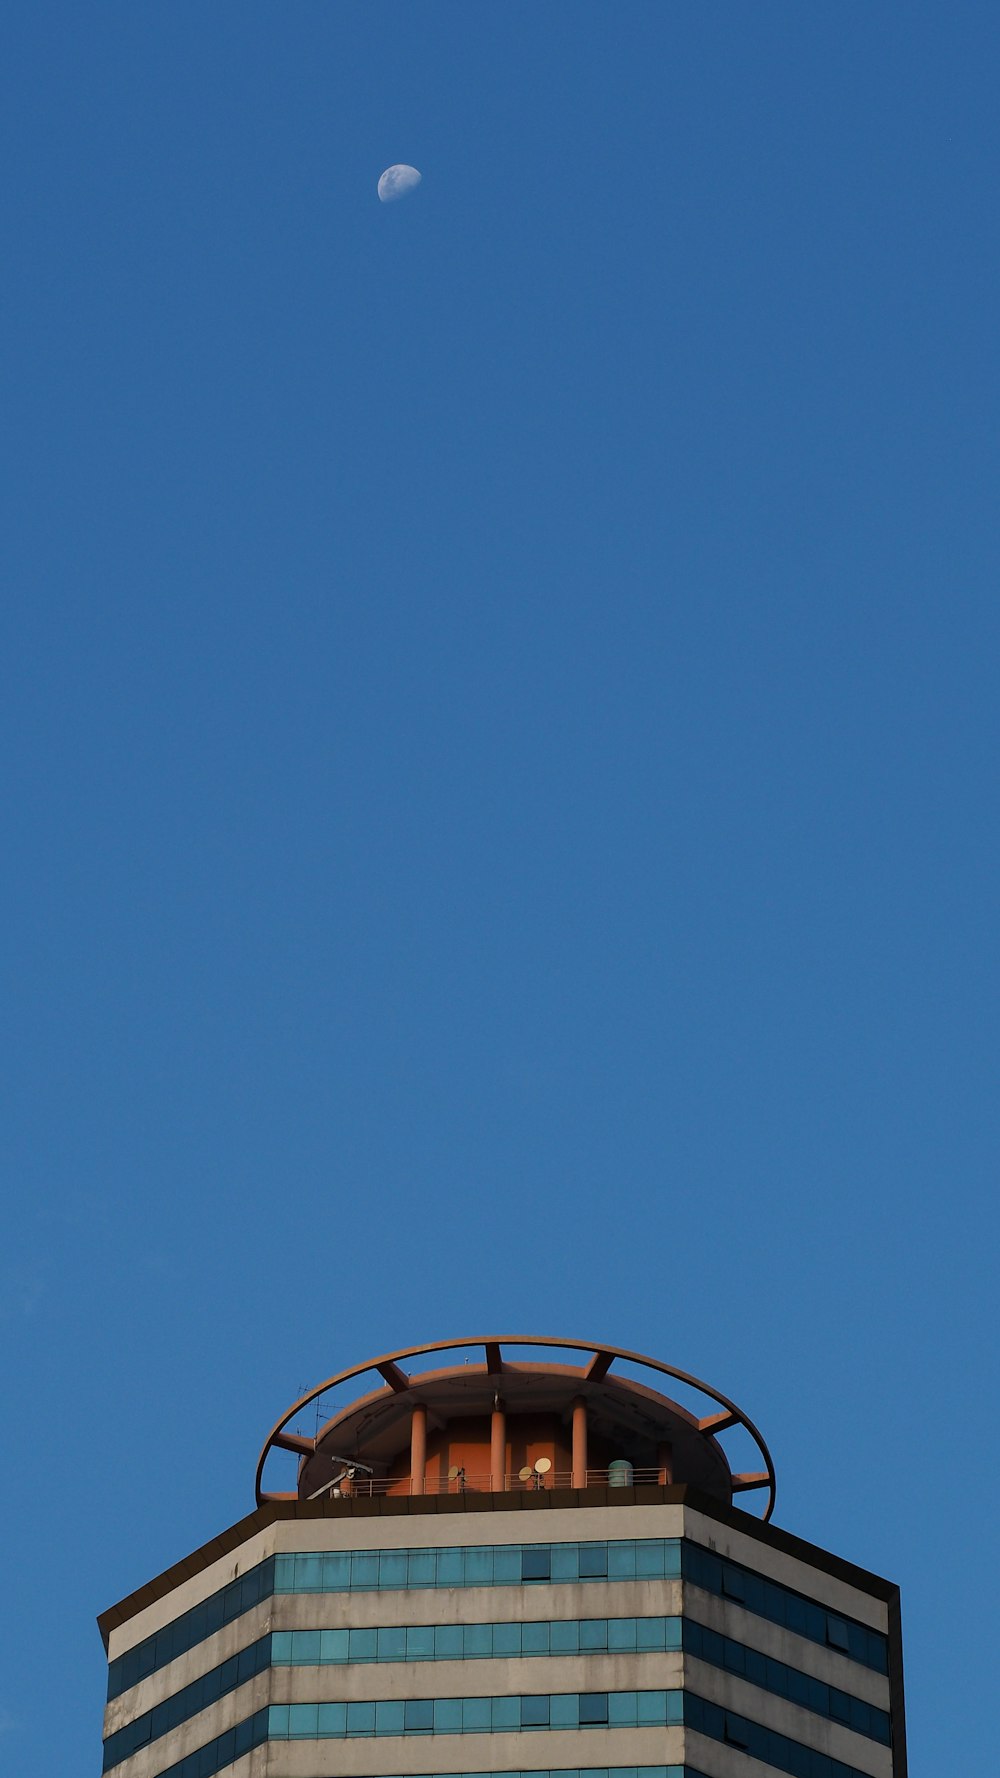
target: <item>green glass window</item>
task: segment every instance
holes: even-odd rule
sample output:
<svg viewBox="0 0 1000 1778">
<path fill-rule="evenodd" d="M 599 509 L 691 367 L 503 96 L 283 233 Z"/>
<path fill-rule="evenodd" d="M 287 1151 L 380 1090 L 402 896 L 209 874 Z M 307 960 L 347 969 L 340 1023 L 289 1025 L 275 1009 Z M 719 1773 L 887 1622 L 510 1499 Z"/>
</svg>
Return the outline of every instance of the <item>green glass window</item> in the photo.
<svg viewBox="0 0 1000 1778">
<path fill-rule="evenodd" d="M 520 1698 L 520 1726 L 524 1728 L 549 1727 L 550 1701 L 547 1696 L 531 1696 Z"/>
<path fill-rule="evenodd" d="M 608 1723 L 608 1693 L 586 1693 L 579 1696 L 579 1722 L 581 1726 Z"/>
<path fill-rule="evenodd" d="M 526 1581 L 548 1581 L 551 1577 L 551 1554 L 547 1547 L 535 1547 L 522 1550 L 521 1559 L 521 1580 Z"/>
</svg>

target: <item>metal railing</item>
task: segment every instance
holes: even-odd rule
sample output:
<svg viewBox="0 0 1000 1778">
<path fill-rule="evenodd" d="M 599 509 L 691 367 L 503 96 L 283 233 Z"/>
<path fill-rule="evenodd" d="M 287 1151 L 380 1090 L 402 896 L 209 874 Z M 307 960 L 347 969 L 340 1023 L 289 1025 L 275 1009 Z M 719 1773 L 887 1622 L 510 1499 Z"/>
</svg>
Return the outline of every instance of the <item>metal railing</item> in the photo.
<svg viewBox="0 0 1000 1778">
<path fill-rule="evenodd" d="M 495 1478 L 488 1473 L 468 1472 L 459 1467 L 449 1474 L 425 1474 L 421 1491 L 425 1495 L 485 1494 L 494 1492 L 527 1493 L 575 1487 L 572 1470 L 550 1470 L 541 1474 L 528 1466 L 520 1471 Z M 327 1489 L 320 1490 L 319 1498 L 325 1494 L 369 1498 L 414 1494 L 413 1477 L 374 1476 L 357 1472 L 332 1479 Z M 608 1468 L 587 1468 L 585 1486 L 668 1486 L 669 1478 L 661 1467 L 612 1467 Z"/>
</svg>

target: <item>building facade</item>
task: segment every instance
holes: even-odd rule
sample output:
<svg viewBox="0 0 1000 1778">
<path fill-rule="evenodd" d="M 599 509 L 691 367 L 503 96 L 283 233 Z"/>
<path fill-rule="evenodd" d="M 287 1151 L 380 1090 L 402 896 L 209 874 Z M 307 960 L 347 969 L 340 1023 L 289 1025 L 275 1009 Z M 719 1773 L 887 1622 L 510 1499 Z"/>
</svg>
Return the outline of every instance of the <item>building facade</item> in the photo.
<svg viewBox="0 0 1000 1778">
<path fill-rule="evenodd" d="M 899 1598 L 894 1585 L 770 1525 L 775 1475 L 764 1441 L 732 1401 L 671 1367 L 606 1345 L 493 1339 L 409 1349 L 335 1376 L 295 1404 L 269 1434 L 258 1466 L 256 1511 L 100 1617 L 109 1664 L 103 1771 L 124 1778 L 426 1778 L 486 1773 L 561 1778 L 748 1778 L 774 1772 L 801 1778 L 906 1778 Z M 264 1483 L 280 1454 L 295 1464 L 294 1488 L 275 1494 Z M 734 1439 L 756 1446 L 758 1468 L 734 1471 L 723 1447 Z M 761 1517 L 732 1504 L 744 1496 L 760 1503 Z M 666 1378 L 685 1404 L 661 1392 Z"/>
</svg>

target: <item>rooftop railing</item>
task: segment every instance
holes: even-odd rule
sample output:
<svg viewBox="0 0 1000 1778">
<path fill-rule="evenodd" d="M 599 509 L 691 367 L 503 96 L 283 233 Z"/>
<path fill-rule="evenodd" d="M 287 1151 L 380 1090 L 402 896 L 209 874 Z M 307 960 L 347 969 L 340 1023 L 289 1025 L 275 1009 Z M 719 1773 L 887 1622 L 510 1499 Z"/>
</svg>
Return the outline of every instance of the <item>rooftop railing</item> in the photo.
<svg viewBox="0 0 1000 1778">
<path fill-rule="evenodd" d="M 460 1467 L 445 1475 L 425 1474 L 420 1492 L 425 1495 L 446 1495 L 532 1492 L 573 1488 L 573 1471 L 550 1469 L 541 1473 L 527 1465 L 522 1470 L 495 1478 L 488 1473 L 472 1472 Z M 365 1498 L 414 1494 L 413 1477 L 373 1476 L 358 1470 L 331 1478 L 329 1483 L 310 1498 L 353 1496 Z M 603 1468 L 587 1468 L 585 1485 L 606 1487 L 643 1485 L 666 1486 L 669 1480 L 661 1466 L 642 1467 L 619 1463 Z"/>
</svg>

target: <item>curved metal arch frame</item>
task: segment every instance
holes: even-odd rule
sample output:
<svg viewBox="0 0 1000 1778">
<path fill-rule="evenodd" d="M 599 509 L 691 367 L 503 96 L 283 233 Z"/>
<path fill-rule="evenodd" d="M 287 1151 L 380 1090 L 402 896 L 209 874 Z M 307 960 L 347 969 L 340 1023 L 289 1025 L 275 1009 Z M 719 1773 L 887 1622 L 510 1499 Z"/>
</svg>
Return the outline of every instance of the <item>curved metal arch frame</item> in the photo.
<svg viewBox="0 0 1000 1778">
<path fill-rule="evenodd" d="M 503 1347 L 529 1347 L 594 1354 L 589 1364 L 578 1370 L 581 1380 L 604 1378 L 616 1360 L 634 1364 L 692 1387 L 716 1403 L 722 1411 L 696 1420 L 697 1429 L 708 1438 L 740 1425 L 754 1441 L 765 1466 L 762 1471 L 733 1474 L 733 1492 L 748 1492 L 766 1488 L 769 1496 L 761 1517 L 765 1523 L 772 1517 L 776 1496 L 776 1480 L 773 1462 L 764 1438 L 746 1414 L 723 1393 L 693 1375 L 657 1359 L 603 1342 L 577 1341 L 549 1336 L 495 1336 L 433 1342 L 400 1349 L 336 1373 L 295 1401 L 273 1426 L 260 1453 L 255 1478 L 256 1505 L 288 1497 L 269 1493 L 262 1488 L 263 1470 L 272 1449 L 292 1450 L 303 1456 L 316 1447 L 314 1440 L 284 1432 L 291 1419 L 331 1389 L 374 1370 L 382 1375 L 388 1388 L 406 1394 L 412 1380 L 399 1367 L 404 1360 L 479 1347 L 484 1349 L 484 1370 L 488 1375 L 501 1370 Z"/>
</svg>

